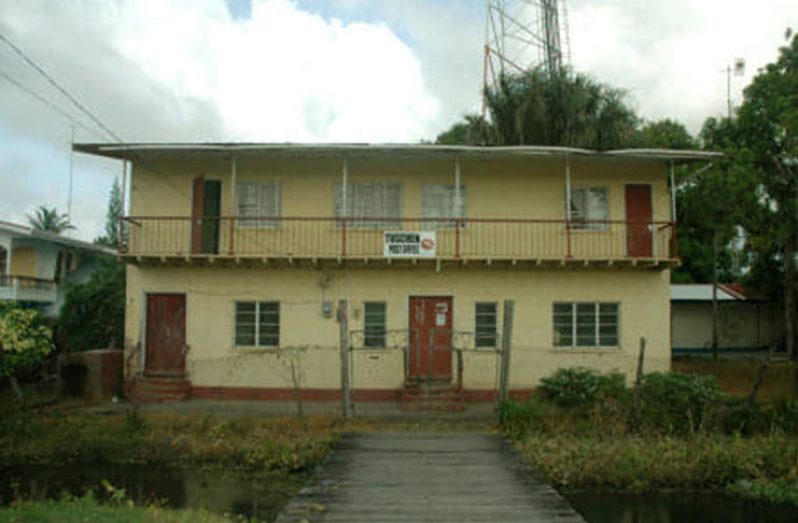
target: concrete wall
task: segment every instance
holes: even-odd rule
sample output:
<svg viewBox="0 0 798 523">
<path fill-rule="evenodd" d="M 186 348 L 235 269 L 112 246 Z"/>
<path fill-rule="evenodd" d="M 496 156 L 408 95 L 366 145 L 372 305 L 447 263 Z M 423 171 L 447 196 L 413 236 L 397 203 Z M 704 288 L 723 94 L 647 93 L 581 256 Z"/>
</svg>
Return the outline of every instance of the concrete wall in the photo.
<svg viewBox="0 0 798 523">
<path fill-rule="evenodd" d="M 292 360 L 301 388 L 334 389 L 340 386 L 339 327 L 334 317 L 323 317 L 322 302 L 349 299 L 352 331 L 363 330 L 363 301 L 376 300 L 387 301 L 387 329 L 400 331 L 408 329 L 408 297 L 414 295 L 445 295 L 454 297 L 454 331 L 474 332 L 474 306 L 477 301 L 516 300 L 510 384 L 513 389 L 529 389 L 559 367 L 588 366 L 604 371 L 616 370 L 633 375 L 641 335 L 648 339 L 646 370 L 668 370 L 670 362 L 669 299 L 669 271 L 531 270 L 452 269 L 437 273 L 432 269 L 364 269 L 345 271 L 328 271 L 291 268 L 137 268 L 129 265 L 125 346 L 129 352 L 146 341 L 142 338 L 145 293 L 168 292 L 187 293 L 187 371 L 194 386 L 292 388 Z M 558 349 L 553 346 L 552 304 L 556 301 L 620 302 L 620 346 L 612 349 Z M 277 300 L 281 302 L 280 349 L 247 349 L 234 346 L 234 302 L 238 300 Z M 404 381 L 403 352 L 397 349 L 358 350 L 354 356 L 353 387 L 361 389 L 398 389 Z M 467 389 L 495 389 L 498 377 L 496 355 L 489 351 L 474 351 L 465 355 L 464 384 Z"/>
<path fill-rule="evenodd" d="M 722 349 L 729 349 L 734 352 L 764 350 L 778 343 L 783 337 L 783 324 L 779 316 L 780 312 L 776 304 L 757 302 L 719 302 L 719 333 L 718 346 Z M 672 336 L 674 353 L 690 353 L 710 350 L 712 345 L 712 304 L 708 302 L 673 302 L 672 307 Z"/>
</svg>

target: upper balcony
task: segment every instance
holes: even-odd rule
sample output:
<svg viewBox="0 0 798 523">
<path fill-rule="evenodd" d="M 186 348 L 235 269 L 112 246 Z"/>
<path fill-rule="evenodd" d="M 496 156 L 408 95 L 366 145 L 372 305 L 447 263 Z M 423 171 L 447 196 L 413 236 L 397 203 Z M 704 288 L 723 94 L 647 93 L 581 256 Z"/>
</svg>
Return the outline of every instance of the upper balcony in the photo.
<svg viewBox="0 0 798 523">
<path fill-rule="evenodd" d="M 0 275 L 0 301 L 7 301 L 51 303 L 56 301 L 57 285 L 55 281 L 45 279 L 29 277 L 9 275 Z"/>
<path fill-rule="evenodd" d="M 133 263 L 146 264 L 207 263 L 318 265 L 366 264 L 403 265 L 432 264 L 437 267 L 472 264 L 493 265 L 498 267 L 561 266 L 668 268 L 678 263 L 674 230 L 671 222 L 587 221 L 571 221 L 547 219 L 477 218 L 472 219 L 300 217 L 260 218 L 221 217 L 193 219 L 189 217 L 129 217 L 122 220 L 124 242 L 120 246 L 120 255 Z"/>
</svg>

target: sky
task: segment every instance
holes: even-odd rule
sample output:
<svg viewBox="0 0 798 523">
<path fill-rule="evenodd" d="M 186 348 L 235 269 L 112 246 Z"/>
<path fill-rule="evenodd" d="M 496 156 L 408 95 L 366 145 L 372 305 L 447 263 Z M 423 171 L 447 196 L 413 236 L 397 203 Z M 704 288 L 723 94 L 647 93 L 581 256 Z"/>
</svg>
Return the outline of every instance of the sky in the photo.
<svg viewBox="0 0 798 523">
<path fill-rule="evenodd" d="M 0 0 L 0 31 L 124 141 L 411 142 L 433 138 L 467 113 L 480 111 L 486 0 Z M 626 90 L 631 104 L 644 119 L 675 118 L 697 133 L 706 118 L 726 112 L 726 78 L 721 71 L 739 57 L 746 60 L 746 75 L 732 78 L 732 101 L 739 104 L 742 90 L 759 68 L 776 59 L 788 26 L 798 29 L 798 3 L 794 0 L 761 0 L 754 4 L 744 0 L 568 0 L 567 4 L 571 67 L 598 80 Z M 122 171 L 121 163 L 70 153 L 70 143 L 112 140 L 7 46 L 0 41 L 0 219 L 22 223 L 42 203 L 67 213 L 72 172 L 71 220 L 78 228 L 70 234 L 90 241 L 102 232 L 110 186 Z"/>
</svg>

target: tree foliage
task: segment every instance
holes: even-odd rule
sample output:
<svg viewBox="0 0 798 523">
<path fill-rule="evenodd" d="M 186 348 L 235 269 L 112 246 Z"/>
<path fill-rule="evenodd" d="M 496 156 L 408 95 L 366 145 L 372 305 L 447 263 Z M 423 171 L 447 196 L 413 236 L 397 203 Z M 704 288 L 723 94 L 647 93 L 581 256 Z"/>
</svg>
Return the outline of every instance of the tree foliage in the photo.
<svg viewBox="0 0 798 523">
<path fill-rule="evenodd" d="M 27 215 L 30 226 L 35 230 L 60 234 L 68 230 L 76 228 L 70 223 L 66 214 L 59 214 L 55 207 L 50 208 L 43 204 L 35 210 L 34 215 Z"/>
<path fill-rule="evenodd" d="M 121 187 L 118 179 L 115 179 L 110 192 L 103 235 L 95 239 L 96 244 L 116 249 L 119 244 L 120 220 L 123 216 L 123 205 Z"/>
<path fill-rule="evenodd" d="M 38 312 L 32 309 L 24 309 L 12 304 L 10 305 L 0 305 L 0 379 L 15 378 L 20 378 L 37 370 L 53 350 L 52 333 L 50 329 L 44 325 Z"/>
<path fill-rule="evenodd" d="M 65 300 L 58 326 L 60 343 L 69 351 L 78 351 L 122 347 L 124 327 L 125 289 L 125 266 L 115 260 L 101 259 L 99 270 L 95 271 L 87 282 L 82 284 L 68 283 Z"/>
</svg>

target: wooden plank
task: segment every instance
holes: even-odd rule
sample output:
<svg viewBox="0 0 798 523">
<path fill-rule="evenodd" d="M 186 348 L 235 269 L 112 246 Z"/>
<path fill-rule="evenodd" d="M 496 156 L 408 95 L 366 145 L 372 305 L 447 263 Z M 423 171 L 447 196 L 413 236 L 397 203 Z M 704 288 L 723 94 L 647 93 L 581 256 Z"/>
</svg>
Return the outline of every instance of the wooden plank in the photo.
<svg viewBox="0 0 798 523">
<path fill-rule="evenodd" d="M 453 522 L 584 522 L 580 515 L 551 487 L 537 477 L 504 440 L 497 436 L 484 434 L 429 434 L 382 433 L 346 435 L 316 471 L 302 490 L 289 504 L 277 519 L 277 523 L 322 522 L 416 522 L 420 521 Z"/>
</svg>

